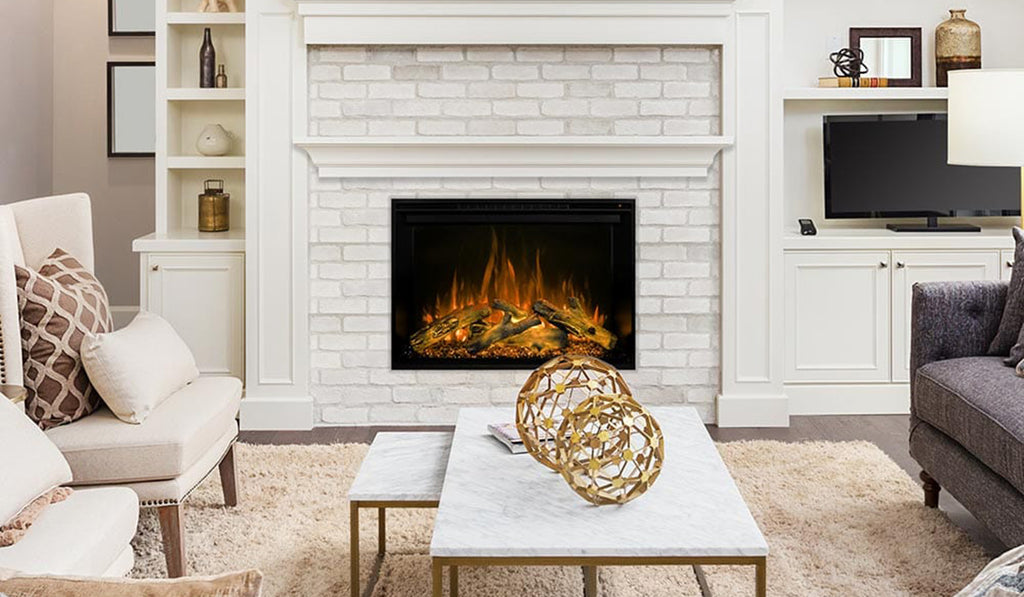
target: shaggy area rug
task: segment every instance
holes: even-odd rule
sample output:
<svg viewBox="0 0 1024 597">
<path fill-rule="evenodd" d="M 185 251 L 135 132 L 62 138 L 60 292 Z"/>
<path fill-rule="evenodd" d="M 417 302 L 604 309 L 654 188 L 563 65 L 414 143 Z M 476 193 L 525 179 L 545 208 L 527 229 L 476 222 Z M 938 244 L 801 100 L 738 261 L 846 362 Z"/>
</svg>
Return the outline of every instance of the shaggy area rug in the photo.
<svg viewBox="0 0 1024 597">
<path fill-rule="evenodd" d="M 875 445 L 860 442 L 794 444 L 758 441 L 720 444 L 719 449 L 769 543 L 768 591 L 771 596 L 953 595 L 987 564 L 986 555 L 938 511 L 923 507 L 919 486 Z M 210 574 L 258 566 L 265 574 L 265 596 L 331 597 L 348 595 L 348 510 L 345 494 L 368 447 L 357 444 L 306 446 L 242 446 L 236 448 L 240 501 L 238 508 L 224 508 L 217 474 L 212 476 L 189 497 L 185 514 L 189 571 L 194 574 Z M 429 544 L 434 512 L 425 510 L 393 510 L 388 513 L 388 550 L 374 593 L 378 597 L 417 597 L 430 594 Z M 576 596 L 583 594 L 580 568 L 462 568 L 459 593 L 465 596 L 516 597 L 525 595 Z M 683 567 L 600 568 L 601 597 L 674 597 L 700 594 L 691 569 Z M 158 523 L 154 511 L 144 511 L 134 544 L 137 556 L 135 577 L 165 576 Z M 753 568 L 705 567 L 716 596 L 753 595 Z M 363 584 L 373 567 L 376 550 L 376 517 L 370 509 L 361 518 Z"/>
</svg>

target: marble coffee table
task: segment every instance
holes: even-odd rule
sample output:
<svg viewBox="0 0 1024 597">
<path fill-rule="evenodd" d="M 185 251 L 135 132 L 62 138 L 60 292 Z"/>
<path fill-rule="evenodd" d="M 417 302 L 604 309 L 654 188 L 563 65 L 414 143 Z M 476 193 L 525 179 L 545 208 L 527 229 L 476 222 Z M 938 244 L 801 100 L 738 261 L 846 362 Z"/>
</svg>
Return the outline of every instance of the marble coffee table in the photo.
<svg viewBox="0 0 1024 597">
<path fill-rule="evenodd" d="M 707 590 L 699 565 L 748 565 L 756 567 L 755 595 L 765 597 L 768 546 L 695 410 L 687 407 L 650 408 L 661 425 L 665 439 L 665 465 L 659 478 L 647 493 L 627 505 L 596 507 L 579 498 L 559 476 L 525 455 L 511 455 L 506 448 L 488 436 L 486 424 L 508 420 L 512 409 L 461 409 L 448 462 L 430 549 L 434 597 L 441 597 L 443 568 L 449 568 L 451 596 L 457 595 L 459 566 L 582 566 L 586 596 L 597 596 L 597 566 L 693 565 L 703 590 Z"/>
<path fill-rule="evenodd" d="M 350 506 L 350 584 L 352 597 L 360 597 L 359 516 L 361 509 L 378 509 L 378 541 L 377 560 L 368 591 L 372 588 L 386 549 L 386 509 L 391 508 L 434 508 L 438 505 L 452 438 L 452 433 L 413 432 L 409 433 L 378 433 L 370 447 L 350 488 L 348 495 Z"/>
</svg>

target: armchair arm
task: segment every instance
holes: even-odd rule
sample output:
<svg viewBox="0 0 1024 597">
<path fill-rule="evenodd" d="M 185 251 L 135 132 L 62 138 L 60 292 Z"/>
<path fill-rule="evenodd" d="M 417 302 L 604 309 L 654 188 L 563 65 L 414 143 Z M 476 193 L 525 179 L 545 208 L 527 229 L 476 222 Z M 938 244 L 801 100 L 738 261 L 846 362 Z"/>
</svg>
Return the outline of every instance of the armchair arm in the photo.
<svg viewBox="0 0 1024 597">
<path fill-rule="evenodd" d="M 920 283 L 913 286 L 911 326 L 911 352 L 910 367 L 912 410 L 916 372 L 922 366 L 934 361 L 964 357 L 985 355 L 992 340 L 996 335 L 1005 305 L 1008 283 L 991 281 Z"/>
</svg>

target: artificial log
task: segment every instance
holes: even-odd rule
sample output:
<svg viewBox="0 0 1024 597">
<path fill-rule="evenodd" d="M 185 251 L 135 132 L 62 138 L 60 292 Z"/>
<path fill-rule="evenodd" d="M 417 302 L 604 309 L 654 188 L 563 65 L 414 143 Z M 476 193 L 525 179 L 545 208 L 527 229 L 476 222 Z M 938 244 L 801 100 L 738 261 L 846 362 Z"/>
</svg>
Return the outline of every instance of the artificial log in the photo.
<svg viewBox="0 0 1024 597">
<path fill-rule="evenodd" d="M 525 319 L 531 315 L 531 313 L 522 309 L 515 305 L 504 300 L 495 298 L 491 300 L 490 304 L 492 308 L 499 310 L 511 315 L 515 319 L 520 320 Z"/>
<path fill-rule="evenodd" d="M 535 315 L 521 321 L 512 323 L 512 314 L 506 312 L 501 322 L 489 328 L 482 333 L 469 339 L 466 345 L 467 350 L 472 354 L 480 352 L 494 344 L 523 333 L 532 328 L 541 324 L 540 318 Z"/>
<path fill-rule="evenodd" d="M 569 333 L 594 342 L 608 350 L 612 349 L 617 341 L 617 337 L 606 329 L 600 326 L 587 314 L 583 310 L 578 300 L 574 297 L 569 299 L 569 309 L 560 309 L 543 299 L 536 301 L 532 307 L 535 312 L 557 326 Z"/>
<path fill-rule="evenodd" d="M 500 343 L 504 346 L 510 346 L 521 347 L 531 349 L 538 351 L 553 350 L 560 350 L 566 348 L 569 343 L 567 333 L 560 328 L 546 327 L 534 327 L 521 334 L 508 338 Z"/>
<path fill-rule="evenodd" d="M 418 353 L 441 341 L 450 334 L 456 331 L 480 322 L 490 316 L 492 310 L 486 306 L 470 306 L 451 313 L 435 321 L 413 334 L 410 340 L 410 347 Z"/>
</svg>

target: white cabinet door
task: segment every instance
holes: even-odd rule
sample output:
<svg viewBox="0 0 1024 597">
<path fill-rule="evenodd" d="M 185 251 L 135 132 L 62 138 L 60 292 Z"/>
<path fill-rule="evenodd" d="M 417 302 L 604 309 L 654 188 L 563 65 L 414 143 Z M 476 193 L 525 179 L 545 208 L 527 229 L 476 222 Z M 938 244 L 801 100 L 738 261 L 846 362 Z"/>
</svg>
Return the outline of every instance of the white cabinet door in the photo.
<svg viewBox="0 0 1024 597">
<path fill-rule="evenodd" d="M 1000 278 L 1005 281 L 1009 281 L 1011 277 L 1012 271 L 1014 264 L 1014 250 L 1001 250 L 1000 265 L 1001 274 Z"/>
<path fill-rule="evenodd" d="M 893 382 L 909 382 L 912 293 L 913 284 L 921 282 L 960 281 L 979 280 L 998 280 L 1000 276 L 1000 251 L 961 251 L 955 252 L 927 251 L 915 251 L 893 252 L 893 289 Z"/>
<path fill-rule="evenodd" d="M 786 348 L 786 382 L 863 382 L 886 381 L 890 379 L 890 341 L 889 337 L 890 281 L 889 251 L 829 251 L 825 252 L 791 252 L 786 254 L 786 315 L 785 326 Z"/>
<path fill-rule="evenodd" d="M 228 375 L 244 379 L 244 255 L 231 253 L 215 254 L 179 254 L 152 253 L 144 255 L 143 307 L 167 319 L 193 351 L 200 373 L 211 375 Z"/>
</svg>

